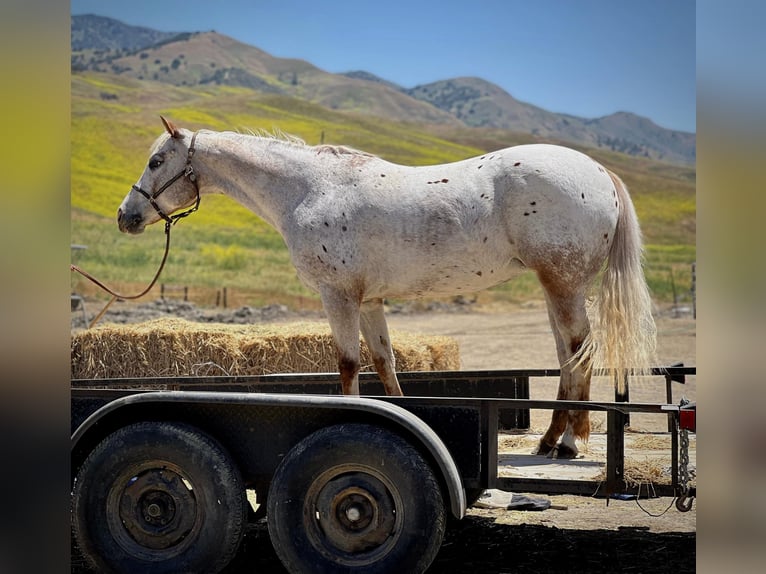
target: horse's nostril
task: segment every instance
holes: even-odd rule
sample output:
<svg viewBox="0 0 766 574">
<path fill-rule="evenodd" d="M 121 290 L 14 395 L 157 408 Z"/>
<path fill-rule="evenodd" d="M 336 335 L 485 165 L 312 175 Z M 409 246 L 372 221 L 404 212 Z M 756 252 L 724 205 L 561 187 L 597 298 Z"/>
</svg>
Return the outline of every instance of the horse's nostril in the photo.
<svg viewBox="0 0 766 574">
<path fill-rule="evenodd" d="M 121 208 L 118 208 L 117 215 L 117 219 L 119 223 L 121 221 L 123 216 L 123 212 Z"/>
</svg>

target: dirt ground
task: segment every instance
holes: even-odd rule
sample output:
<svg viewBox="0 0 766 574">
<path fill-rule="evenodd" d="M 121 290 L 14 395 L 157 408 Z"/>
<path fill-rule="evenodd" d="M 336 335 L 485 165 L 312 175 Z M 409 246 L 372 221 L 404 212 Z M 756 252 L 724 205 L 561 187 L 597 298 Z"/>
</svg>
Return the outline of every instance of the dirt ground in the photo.
<svg viewBox="0 0 766 574">
<path fill-rule="evenodd" d="M 669 498 L 617 500 L 565 495 L 550 496 L 533 495 L 550 501 L 553 507 L 542 511 L 518 511 L 472 508 L 465 519 L 451 523 L 441 550 L 429 571 L 437 573 L 586 572 L 692 572 L 696 571 L 696 500 L 691 512 L 680 513 Z M 460 346 L 462 369 L 556 368 L 557 361 L 544 303 L 530 303 L 521 307 L 461 305 L 428 312 L 392 309 L 388 314 L 390 329 L 455 337 Z M 696 366 L 696 322 L 685 309 L 680 313 L 662 309 L 656 316 L 659 333 L 658 350 L 660 363 L 667 365 L 680 362 L 688 366 Z M 225 572 L 232 574 L 257 571 L 284 572 L 270 544 L 264 522 L 250 526 L 238 555 Z M 665 387 L 661 378 L 631 381 L 631 402 L 665 402 Z M 632 416 L 627 442 L 667 432 L 665 417 Z M 296 317 L 282 308 L 267 312 L 238 310 L 248 320 L 286 321 Z M 541 379 L 530 386 L 531 398 L 555 399 L 557 380 Z M 593 445 L 583 445 L 583 460 L 598 456 L 598 436 L 606 429 L 603 421 L 592 415 Z M 607 380 L 594 379 L 591 396 L 592 400 L 614 401 L 614 391 Z M 688 377 L 685 385 L 674 383 L 673 399 L 676 404 L 682 395 L 696 401 L 696 377 Z M 530 435 L 545 430 L 550 412 L 532 411 Z M 74 551 L 72 572 L 88 572 Z M 120 322 L 151 318 L 126 312 Z M 692 445 L 692 471 L 696 470 L 696 440 Z M 641 456 L 653 454 L 641 450 Z"/>
</svg>

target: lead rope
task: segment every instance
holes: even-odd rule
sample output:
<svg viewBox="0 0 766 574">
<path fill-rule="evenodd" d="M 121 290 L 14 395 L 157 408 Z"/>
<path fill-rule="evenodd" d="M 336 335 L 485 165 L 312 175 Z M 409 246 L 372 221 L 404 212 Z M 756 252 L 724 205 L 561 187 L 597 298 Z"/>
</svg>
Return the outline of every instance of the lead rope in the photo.
<svg viewBox="0 0 766 574">
<path fill-rule="evenodd" d="M 165 265 L 168 256 L 170 245 L 170 235 L 171 221 L 166 221 L 165 226 L 165 232 L 166 238 L 164 254 L 158 269 L 148 286 L 142 291 L 135 295 L 127 295 L 121 294 L 110 288 L 89 273 L 83 270 L 76 265 L 70 264 L 70 270 L 80 274 L 108 293 L 112 296 L 110 300 L 88 325 L 89 329 L 93 327 L 103 316 L 114 301 L 118 299 L 131 300 L 137 299 L 147 294 L 154 286 Z"/>
</svg>

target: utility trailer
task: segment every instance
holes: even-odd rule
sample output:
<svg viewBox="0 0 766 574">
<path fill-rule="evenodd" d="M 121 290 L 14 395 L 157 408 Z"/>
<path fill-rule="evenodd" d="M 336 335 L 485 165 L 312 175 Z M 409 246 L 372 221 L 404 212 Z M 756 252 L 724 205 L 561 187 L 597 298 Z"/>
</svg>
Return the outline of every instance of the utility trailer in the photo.
<svg viewBox="0 0 766 574">
<path fill-rule="evenodd" d="M 100 571 L 131 572 L 220 572 L 236 553 L 247 523 L 265 511 L 270 537 L 277 554 L 289 572 L 424 572 L 441 546 L 448 515 L 460 519 L 486 488 L 520 492 L 611 496 L 628 492 L 624 477 L 624 430 L 629 413 L 666 414 L 672 438 L 671 484 L 653 486 L 656 496 L 676 497 L 679 510 L 688 510 L 697 490 L 688 486 L 686 431 L 694 430 L 696 405 L 652 404 L 529 400 L 530 378 L 559 376 L 558 369 L 533 370 L 400 373 L 406 397 L 375 396 L 383 389 L 374 374 L 360 375 L 362 397 L 339 396 L 338 374 L 324 374 L 73 380 L 71 392 L 72 444 L 72 517 L 74 536 L 83 555 Z M 604 411 L 607 416 L 606 480 L 600 481 L 498 477 L 498 426 L 528 428 L 531 409 Z M 654 370 L 670 384 L 696 374 L 696 368 L 674 366 Z M 259 508 L 255 513 L 247 501 L 246 490 L 255 490 Z"/>
</svg>

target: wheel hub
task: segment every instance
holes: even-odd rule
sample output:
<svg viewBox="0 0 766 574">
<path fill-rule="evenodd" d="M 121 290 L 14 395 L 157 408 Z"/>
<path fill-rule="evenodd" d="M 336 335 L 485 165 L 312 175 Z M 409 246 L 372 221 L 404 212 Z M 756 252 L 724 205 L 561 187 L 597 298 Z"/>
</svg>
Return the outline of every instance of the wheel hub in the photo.
<svg viewBox="0 0 766 574">
<path fill-rule="evenodd" d="M 132 539 L 142 546 L 157 550 L 169 548 L 181 542 L 187 536 L 194 526 L 197 512 L 197 503 L 193 492 L 179 474 L 168 469 L 149 469 L 129 480 L 120 497 L 119 516 L 122 525 Z"/>
<path fill-rule="evenodd" d="M 383 546 L 396 532 L 396 516 L 395 505 L 390 493 L 384 484 L 374 476 L 358 473 L 350 473 L 333 478 L 324 484 L 318 494 L 315 505 L 319 528 L 324 536 L 324 541 L 332 547 L 348 553 L 357 553 L 370 552 Z"/>
</svg>

